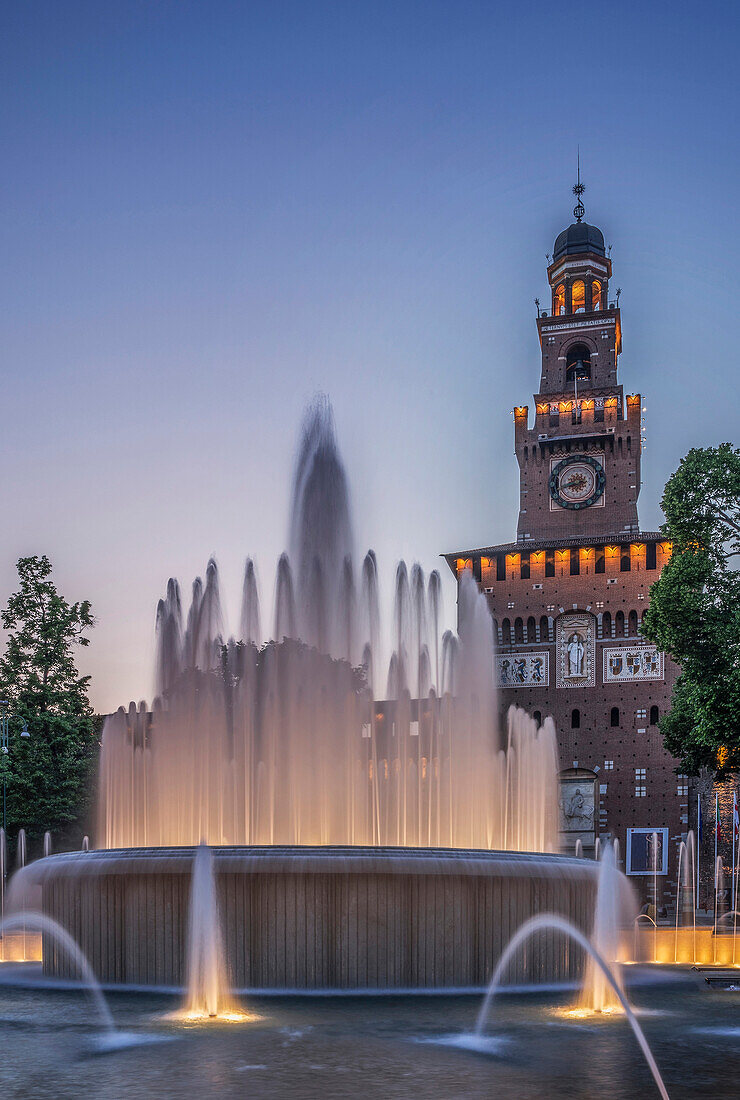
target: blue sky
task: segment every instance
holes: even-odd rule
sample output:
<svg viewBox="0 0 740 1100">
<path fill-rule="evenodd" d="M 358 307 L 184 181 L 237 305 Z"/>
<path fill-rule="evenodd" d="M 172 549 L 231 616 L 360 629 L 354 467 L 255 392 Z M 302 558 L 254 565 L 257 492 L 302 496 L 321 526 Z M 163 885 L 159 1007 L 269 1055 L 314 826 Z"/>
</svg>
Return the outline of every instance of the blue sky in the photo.
<svg viewBox="0 0 740 1100">
<path fill-rule="evenodd" d="M 290 475 L 301 409 L 319 389 L 330 394 L 351 484 L 358 548 L 376 547 L 387 588 L 400 555 L 435 566 L 442 551 L 509 540 L 515 533 L 518 483 L 510 408 L 530 400 L 539 378 L 534 296 L 546 297 L 545 255 L 571 218 L 576 146 L 580 144 L 587 216 L 613 245 L 614 287 L 622 287 L 622 383 L 646 395 L 647 437 L 640 516 L 645 529 L 658 525 L 661 488 L 687 448 L 734 439 L 737 393 L 735 257 L 738 251 L 738 8 L 731 4 L 411 3 L 52 2 L 4 3 L 0 50 L 0 220 L 3 382 L 1 600 L 12 590 L 18 555 L 47 552 L 65 595 L 92 599 L 99 622 L 81 667 L 93 674 L 93 701 L 102 710 L 149 694 L 154 607 L 170 573 L 188 583 L 217 554 L 235 627 L 243 558 L 258 557 L 264 603 L 272 607 L 274 563 L 286 540 Z M 454 589 L 445 590 L 447 617 L 454 620 Z"/>
</svg>

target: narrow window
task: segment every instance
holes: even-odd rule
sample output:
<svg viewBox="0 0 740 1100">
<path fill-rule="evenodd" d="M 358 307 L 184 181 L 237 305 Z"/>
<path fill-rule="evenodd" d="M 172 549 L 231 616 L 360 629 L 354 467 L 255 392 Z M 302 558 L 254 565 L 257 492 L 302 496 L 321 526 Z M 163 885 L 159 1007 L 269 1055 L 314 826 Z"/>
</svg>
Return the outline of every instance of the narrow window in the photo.
<svg viewBox="0 0 740 1100">
<path fill-rule="evenodd" d="M 520 575 L 521 579 L 530 579 L 530 558 L 529 553 L 522 553 L 521 558 Z"/>
<path fill-rule="evenodd" d="M 624 546 L 621 548 L 620 565 L 621 572 L 630 571 L 631 569 L 630 550 L 629 546 Z"/>
<path fill-rule="evenodd" d="M 581 279 L 573 283 L 572 290 L 572 313 L 581 313 L 585 312 L 585 284 Z"/>
<path fill-rule="evenodd" d="M 502 622 L 502 644 L 509 647 L 512 643 L 510 619 L 507 616 Z"/>
<path fill-rule="evenodd" d="M 638 619 L 637 612 L 634 610 L 629 612 L 629 636 L 636 636 L 638 632 Z"/>
<path fill-rule="evenodd" d="M 506 580 L 506 571 L 505 554 L 497 554 L 496 559 L 496 577 L 497 581 Z"/>
<path fill-rule="evenodd" d="M 595 573 L 603 574 L 605 571 L 605 554 L 603 546 L 596 549 L 595 560 L 595 565 L 594 569 Z"/>
<path fill-rule="evenodd" d="M 625 621 L 624 614 L 620 609 L 615 616 L 615 627 L 614 636 L 619 638 L 624 637 L 624 629 Z"/>
<path fill-rule="evenodd" d="M 532 643 L 536 642 L 536 623 L 534 617 L 530 616 L 527 621 L 526 634 L 526 638 L 527 642 Z"/>
<path fill-rule="evenodd" d="M 601 284 L 598 280 L 594 280 L 591 285 L 592 303 L 592 311 L 600 311 L 602 308 L 602 288 Z"/>
<path fill-rule="evenodd" d="M 557 316 L 561 315 L 565 313 L 565 287 L 563 283 L 557 286 L 554 292 L 553 303 L 553 313 Z"/>
<path fill-rule="evenodd" d="M 549 640 L 549 626 L 547 616 L 541 616 L 540 621 L 540 641 L 546 644 Z"/>
<path fill-rule="evenodd" d="M 618 707 L 612 707 L 611 710 L 610 723 L 612 728 L 617 728 L 620 724 L 620 713 Z"/>
<path fill-rule="evenodd" d="M 657 725 L 659 721 L 659 707 L 656 705 L 652 705 L 650 708 L 650 725 Z"/>
<path fill-rule="evenodd" d="M 656 544 L 653 542 L 648 542 L 646 548 L 646 570 L 656 570 Z"/>
<path fill-rule="evenodd" d="M 522 644 L 524 640 L 523 621 L 521 617 L 516 617 L 514 626 L 515 634 L 515 640 L 516 644 Z"/>
<path fill-rule="evenodd" d="M 571 719 L 571 728 L 576 729 L 580 728 L 581 721 L 580 710 L 576 708 L 572 710 Z"/>
<path fill-rule="evenodd" d="M 538 710 L 533 711 L 533 717 L 537 724 L 541 724 L 542 720 L 541 712 Z"/>
<path fill-rule="evenodd" d="M 602 623 L 603 627 L 603 637 L 608 638 L 612 637 L 612 618 L 610 612 L 606 611 L 603 615 Z"/>
<path fill-rule="evenodd" d="M 580 575 L 580 553 L 579 549 L 570 549 L 570 575 Z"/>
<path fill-rule="evenodd" d="M 547 549 L 545 556 L 545 577 L 555 577 L 555 564 L 554 549 Z"/>
</svg>

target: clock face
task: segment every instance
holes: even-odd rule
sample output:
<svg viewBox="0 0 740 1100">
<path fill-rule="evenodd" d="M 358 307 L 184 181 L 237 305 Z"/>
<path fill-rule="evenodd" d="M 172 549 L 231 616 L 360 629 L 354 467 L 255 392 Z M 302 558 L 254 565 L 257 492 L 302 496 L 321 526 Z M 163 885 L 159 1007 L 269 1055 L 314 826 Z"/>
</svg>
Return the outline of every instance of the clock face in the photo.
<svg viewBox="0 0 740 1100">
<path fill-rule="evenodd" d="M 590 455 L 579 455 L 563 459 L 553 468 L 549 481 L 549 489 L 551 497 L 560 507 L 576 510 L 589 507 L 598 501 L 604 492 L 605 476 L 601 463 Z"/>
</svg>

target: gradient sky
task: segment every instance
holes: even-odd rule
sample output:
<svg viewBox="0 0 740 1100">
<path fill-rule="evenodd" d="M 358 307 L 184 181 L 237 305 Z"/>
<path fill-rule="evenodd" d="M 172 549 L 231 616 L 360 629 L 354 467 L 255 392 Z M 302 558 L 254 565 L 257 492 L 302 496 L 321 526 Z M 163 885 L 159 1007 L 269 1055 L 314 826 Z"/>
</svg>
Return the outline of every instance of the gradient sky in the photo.
<svg viewBox="0 0 740 1100">
<path fill-rule="evenodd" d="M 102 711 L 150 694 L 155 603 L 172 573 L 188 585 L 212 552 L 219 559 L 234 629 L 244 556 L 258 557 L 264 603 L 272 607 L 274 562 L 285 545 L 291 468 L 302 408 L 318 389 L 330 394 L 350 481 L 359 549 L 376 547 L 387 592 L 399 555 L 436 566 L 440 553 L 514 538 L 518 492 L 511 408 L 530 401 L 540 375 L 533 297 L 546 298 L 545 255 L 572 216 L 576 147 L 580 142 L 587 219 L 601 227 L 613 249 L 613 288 L 622 287 L 621 382 L 646 396 L 647 440 L 639 518 L 647 530 L 659 525 L 661 487 L 688 448 L 734 439 L 737 416 L 738 82 L 737 4 L 390 2 L 67 1 L 6 3 L 0 37 L 2 385 L 2 500 L 0 602 L 13 590 L 17 556 L 47 552 L 65 596 L 91 599 L 99 622 L 79 665 L 93 676 L 92 701 Z M 454 586 L 445 590 L 447 618 L 454 621 Z"/>
</svg>

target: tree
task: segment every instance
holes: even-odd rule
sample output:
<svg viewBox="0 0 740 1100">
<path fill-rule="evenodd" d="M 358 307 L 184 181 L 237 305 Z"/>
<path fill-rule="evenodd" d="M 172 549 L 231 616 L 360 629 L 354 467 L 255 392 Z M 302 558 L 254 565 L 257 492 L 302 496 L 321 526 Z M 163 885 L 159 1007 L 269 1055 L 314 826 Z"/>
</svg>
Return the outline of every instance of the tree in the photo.
<svg viewBox="0 0 740 1100">
<path fill-rule="evenodd" d="M 716 448 L 692 449 L 666 484 L 662 504 L 666 520 L 662 530 L 673 543 L 672 557 L 649 592 L 651 602 L 642 624 L 642 634 L 669 654 L 682 667 L 672 698 L 671 708 L 659 724 L 668 750 L 681 760 L 684 771 L 695 775 L 703 765 L 721 773 L 740 768 L 740 572 L 733 567 L 733 560 L 740 556 L 740 450 L 726 443 Z"/>
<path fill-rule="evenodd" d="M 92 766 L 98 746 L 95 721 L 88 697 L 89 677 L 80 677 L 75 662 L 74 649 L 89 644 L 87 631 L 95 625 L 89 601 L 71 604 L 58 593 L 51 578 L 52 566 L 47 556 L 32 556 L 18 560 L 19 591 L 12 595 L 0 617 L 8 634 L 5 651 L 0 660 L 0 692 L 14 716 L 10 724 L 10 753 L 1 761 L 7 784 L 7 810 L 9 834 L 24 826 L 31 840 L 40 838 L 47 829 L 56 834 L 57 842 L 79 838 L 81 819 L 87 810 Z M 22 718 L 27 721 L 31 739 L 22 741 L 18 736 Z"/>
</svg>

